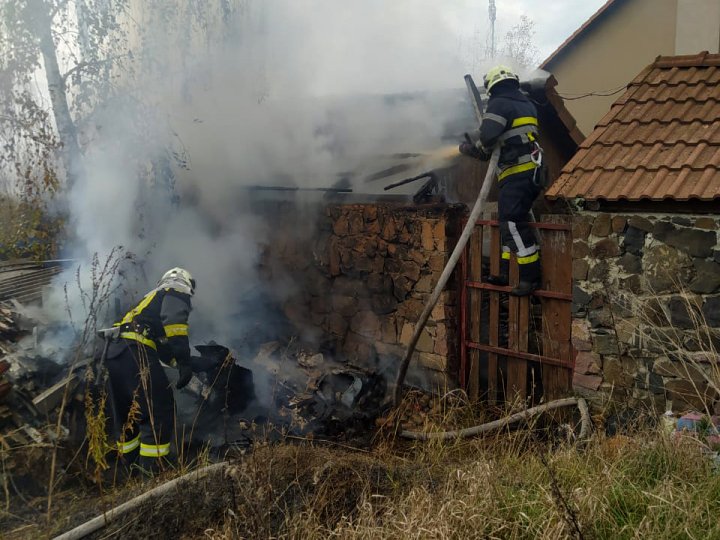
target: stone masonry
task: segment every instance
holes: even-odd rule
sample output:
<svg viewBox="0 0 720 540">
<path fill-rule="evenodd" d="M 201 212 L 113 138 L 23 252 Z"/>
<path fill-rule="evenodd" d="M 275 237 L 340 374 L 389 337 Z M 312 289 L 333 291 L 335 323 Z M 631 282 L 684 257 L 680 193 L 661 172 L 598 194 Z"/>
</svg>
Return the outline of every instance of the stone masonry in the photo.
<svg viewBox="0 0 720 540">
<path fill-rule="evenodd" d="M 718 409 L 720 381 L 720 246 L 718 239 L 720 220 L 717 216 L 627 214 L 592 212 L 584 212 L 575 217 L 573 229 L 573 343 L 577 352 L 574 379 L 574 390 L 593 399 L 602 400 L 609 397 L 633 406 L 647 406 L 661 412 L 670 406 L 674 411 Z"/>
<path fill-rule="evenodd" d="M 414 206 L 369 203 L 365 204 L 329 204 L 313 215 L 320 217 L 314 231 L 297 232 L 291 225 L 277 223 L 268 250 L 268 272 L 287 275 L 292 282 L 291 293 L 285 296 L 282 309 L 302 338 L 321 343 L 335 352 L 338 358 L 356 365 L 387 369 L 390 373 L 403 356 L 424 306 L 440 276 L 458 235 L 465 209 L 462 205 L 438 205 Z M 428 387 L 453 386 L 457 360 L 456 295 L 452 283 L 441 297 L 419 341 L 408 381 Z"/>
</svg>

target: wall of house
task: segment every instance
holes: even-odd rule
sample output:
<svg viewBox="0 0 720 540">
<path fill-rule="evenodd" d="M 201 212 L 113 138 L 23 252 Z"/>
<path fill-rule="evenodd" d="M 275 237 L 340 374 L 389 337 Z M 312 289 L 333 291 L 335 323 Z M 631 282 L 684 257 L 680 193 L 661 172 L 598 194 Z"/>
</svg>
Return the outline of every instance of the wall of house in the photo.
<svg viewBox="0 0 720 540">
<path fill-rule="evenodd" d="M 658 55 L 671 55 L 675 53 L 675 35 L 677 8 L 677 0 L 641 0 L 623 1 L 617 0 L 617 7 L 612 7 L 578 39 L 564 50 L 544 68 L 552 73 L 558 81 L 557 91 L 562 95 L 582 95 L 593 92 L 603 92 L 620 88 L 632 81 L 642 69 L 653 62 Z M 577 121 L 580 130 L 588 136 L 598 121 L 608 112 L 612 103 L 618 99 L 621 93 L 608 96 L 592 96 L 565 102 L 567 108 Z"/>
<path fill-rule="evenodd" d="M 404 355 L 418 319 L 445 265 L 457 238 L 466 210 L 464 206 L 443 204 L 418 206 L 399 204 L 333 204 L 302 210 L 289 206 L 274 214 L 273 235 L 267 247 L 263 263 L 264 274 L 268 280 L 278 284 L 283 311 L 294 327 L 299 339 L 322 344 L 324 348 L 334 350 L 337 358 L 358 365 L 392 372 Z M 435 389 L 456 386 L 452 373 L 457 371 L 456 294 L 452 283 L 436 306 L 419 341 L 408 379 L 409 383 Z M 307 228 L 308 216 L 312 216 L 314 231 L 310 234 Z"/>
<path fill-rule="evenodd" d="M 686 214 L 661 215 L 582 212 L 574 217 L 573 274 L 575 282 L 573 297 L 573 341 L 577 354 L 573 384 L 576 391 L 600 403 L 610 398 L 634 406 L 647 406 L 661 412 L 670 407 L 676 411 L 717 407 L 720 396 L 720 302 L 720 217 Z"/>
<path fill-rule="evenodd" d="M 675 41 L 675 54 L 681 55 L 690 54 L 696 54 L 701 51 L 718 52 L 720 48 L 720 0 L 677 0 L 677 23 Z"/>
</svg>

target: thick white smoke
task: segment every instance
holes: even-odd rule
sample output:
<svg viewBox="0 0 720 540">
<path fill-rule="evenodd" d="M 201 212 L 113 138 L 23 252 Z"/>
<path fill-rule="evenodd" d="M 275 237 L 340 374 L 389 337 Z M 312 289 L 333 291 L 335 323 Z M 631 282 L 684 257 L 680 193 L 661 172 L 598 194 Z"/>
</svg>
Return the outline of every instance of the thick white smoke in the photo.
<svg viewBox="0 0 720 540">
<path fill-rule="evenodd" d="M 153 35 L 152 45 L 142 42 L 143 61 L 159 67 L 156 72 L 145 70 L 142 80 L 118 78 L 118 87 L 127 86 L 128 92 L 98 111 L 84 129 L 85 175 L 69 194 L 76 238 L 71 252 L 86 269 L 93 253 L 104 257 L 119 244 L 136 255 L 144 273 L 136 274 L 132 292 L 137 299 L 168 267 L 184 266 L 196 276 L 198 284 L 192 320 L 192 342 L 212 338 L 222 343 L 241 331 L 242 322 L 233 316 L 244 294 L 257 284 L 258 245 L 269 225 L 253 218 L 245 187 L 255 185 L 289 185 L 330 187 L 341 173 L 376 155 L 429 149 L 439 145 L 446 111 L 437 110 L 424 100 L 380 99 L 381 95 L 462 87 L 463 64 L 456 37 L 446 25 L 442 2 L 431 0 L 371 0 L 350 3 L 327 0 L 259 0 L 245 5 L 223 29 L 183 29 L 181 25 L 144 29 Z M 176 204 L 161 182 L 147 182 L 168 164 L 174 170 Z M 147 24 L 158 24 L 143 3 L 135 2 Z M 179 167 L 171 151 L 187 156 L 187 168 Z M 138 100 L 151 112 L 138 122 Z M 49 303 L 64 313 L 62 294 Z"/>
</svg>

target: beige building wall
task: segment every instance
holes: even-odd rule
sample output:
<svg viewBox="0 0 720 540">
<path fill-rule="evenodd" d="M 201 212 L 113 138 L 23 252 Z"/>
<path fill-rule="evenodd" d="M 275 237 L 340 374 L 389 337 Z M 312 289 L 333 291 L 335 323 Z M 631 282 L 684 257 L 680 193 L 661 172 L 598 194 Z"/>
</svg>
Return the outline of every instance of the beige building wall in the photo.
<svg viewBox="0 0 720 540">
<path fill-rule="evenodd" d="M 693 54 L 706 50 L 710 52 L 718 52 L 720 48 L 720 0 L 677 0 L 677 17 L 675 54 L 681 55 L 688 54 Z"/>
<path fill-rule="evenodd" d="M 677 0 L 617 0 L 617 7 L 613 7 L 580 36 L 572 42 L 555 58 L 548 63 L 545 69 L 553 73 L 558 81 L 557 91 L 563 96 L 582 95 L 593 92 L 604 93 L 623 87 L 659 55 L 669 55 L 674 54 Z M 615 94 L 610 96 L 592 96 L 565 102 L 567 108 L 574 116 L 582 132 L 587 135 L 592 131 L 596 123 L 602 118 L 619 95 Z"/>
</svg>

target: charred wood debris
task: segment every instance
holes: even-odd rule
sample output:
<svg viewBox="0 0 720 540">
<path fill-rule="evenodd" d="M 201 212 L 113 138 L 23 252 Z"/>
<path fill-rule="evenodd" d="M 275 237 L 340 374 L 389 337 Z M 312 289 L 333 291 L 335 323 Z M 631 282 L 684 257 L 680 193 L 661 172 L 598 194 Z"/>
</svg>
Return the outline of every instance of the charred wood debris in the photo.
<svg viewBox="0 0 720 540">
<path fill-rule="evenodd" d="M 60 373 L 62 367 L 46 359 L 26 357 L 20 352 L 20 339 L 29 335 L 22 325 L 22 318 L 17 310 L 19 303 L 0 302 L 0 444 L 5 449 L 33 444 L 43 444 L 49 442 L 49 432 L 42 431 L 42 426 L 48 422 L 42 422 L 41 415 L 33 403 L 33 398 L 51 385 L 51 381 Z"/>
<path fill-rule="evenodd" d="M 239 344 L 240 354 L 214 342 L 194 347 L 200 354 L 193 357 L 196 372 L 190 384 L 176 395 L 178 421 L 184 432 L 193 434 L 184 442 L 189 446 L 201 447 L 207 445 L 219 453 L 230 448 L 246 451 L 258 436 L 270 441 L 281 440 L 288 436 L 304 438 L 340 438 L 357 441 L 369 441 L 376 419 L 387 404 L 386 378 L 372 370 L 352 366 L 333 360 L 331 350 L 320 351 L 291 337 L 283 340 Z M 48 351 L 37 344 L 42 340 L 43 331 L 38 322 L 28 318 L 22 305 L 14 300 L 0 302 L 0 444 L 4 450 L 32 445 L 50 447 L 56 440 L 58 412 L 65 398 L 60 434 L 72 446 L 82 444 L 84 437 L 84 405 L 87 375 L 96 371 L 100 348 L 78 360 L 77 343 L 68 343 L 67 348 Z M 174 377 L 174 369 L 168 369 L 169 378 Z"/>
</svg>

